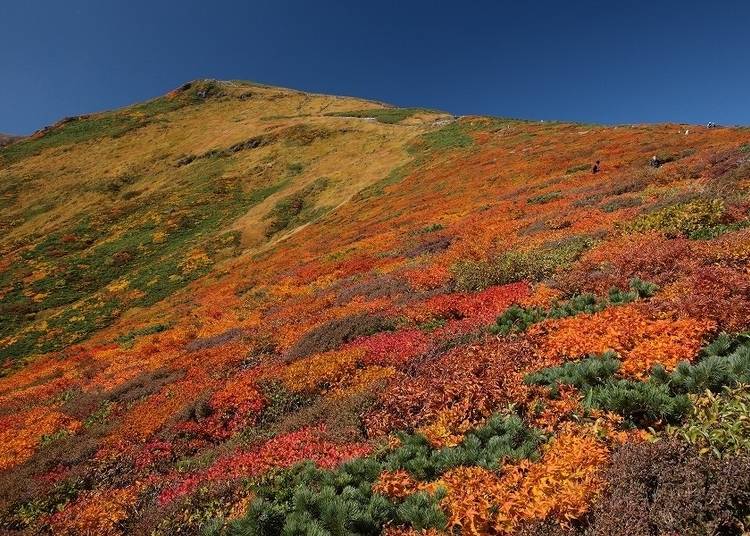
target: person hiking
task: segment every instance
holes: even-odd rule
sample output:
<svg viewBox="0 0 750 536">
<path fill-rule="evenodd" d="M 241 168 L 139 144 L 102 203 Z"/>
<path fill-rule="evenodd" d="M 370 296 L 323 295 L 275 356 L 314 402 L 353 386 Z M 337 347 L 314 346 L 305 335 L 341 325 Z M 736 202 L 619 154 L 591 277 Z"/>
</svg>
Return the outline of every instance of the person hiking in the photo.
<svg viewBox="0 0 750 536">
<path fill-rule="evenodd" d="M 598 159 L 594 165 L 593 165 L 592 169 L 592 173 L 595 174 L 599 172 L 600 170 L 600 162 Z"/>
<path fill-rule="evenodd" d="M 650 161 L 650 166 L 655 168 L 659 168 L 661 164 L 661 163 L 657 156 L 655 154 Z"/>
</svg>

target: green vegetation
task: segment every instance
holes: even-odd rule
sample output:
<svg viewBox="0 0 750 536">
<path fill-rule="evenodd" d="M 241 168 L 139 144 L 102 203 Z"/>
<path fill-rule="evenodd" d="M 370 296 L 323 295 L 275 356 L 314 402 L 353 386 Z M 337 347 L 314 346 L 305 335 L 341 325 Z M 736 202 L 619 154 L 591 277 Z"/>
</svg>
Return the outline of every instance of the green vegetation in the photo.
<svg viewBox="0 0 750 536">
<path fill-rule="evenodd" d="M 572 166 L 566 170 L 566 174 L 572 174 L 577 173 L 582 171 L 586 171 L 590 169 L 592 165 L 588 163 L 583 163 Z"/>
<path fill-rule="evenodd" d="M 155 117 L 192 104 L 197 104 L 208 98 L 218 96 L 222 93 L 220 86 L 217 82 L 206 80 L 186 84 L 175 97 L 162 97 L 134 106 L 116 111 L 87 116 L 67 118 L 37 137 L 28 138 L 0 149 L 0 162 L 11 164 L 23 159 L 37 154 L 46 149 L 82 143 L 102 138 L 117 138 L 133 130 L 147 125 Z"/>
<path fill-rule="evenodd" d="M 592 357 L 576 362 L 569 362 L 557 367 L 546 368 L 526 376 L 524 380 L 527 385 L 544 385 L 554 389 L 561 385 L 572 385 L 578 389 L 582 389 L 603 384 L 608 380 L 614 377 L 621 364 L 615 352 L 607 352 L 600 356 Z"/>
<path fill-rule="evenodd" d="M 384 178 L 368 186 L 356 194 L 355 200 L 362 201 L 381 196 L 385 194 L 385 188 L 402 182 L 408 173 L 408 166 L 400 166 L 395 168 Z"/>
<path fill-rule="evenodd" d="M 538 448 L 544 438 L 537 430 L 526 427 L 519 417 L 494 415 L 482 426 L 469 433 L 458 446 L 434 449 L 423 436 L 403 434 L 399 448 L 347 462 L 332 470 L 321 469 L 308 462 L 289 469 L 270 473 L 260 478 L 253 489 L 256 495 L 245 517 L 229 523 L 225 531 L 220 523 L 211 528 L 213 534 L 246 535 L 317 534 L 360 535 L 377 535 L 386 523 L 408 526 L 416 530 L 444 528 L 448 518 L 438 505 L 445 493 L 440 489 L 433 495 L 423 492 L 417 492 L 400 501 L 373 492 L 373 487 L 382 471 L 404 469 L 418 479 L 431 479 L 459 465 L 478 466 L 497 470 L 503 462 L 536 457 Z"/>
<path fill-rule="evenodd" d="M 444 229 L 443 225 L 438 223 L 434 223 L 426 226 L 419 230 L 418 234 L 425 234 L 434 232 L 439 231 Z"/>
<path fill-rule="evenodd" d="M 11 164 L 20 160 L 37 154 L 45 149 L 85 142 L 105 137 L 118 137 L 145 124 L 145 122 L 134 116 L 121 112 L 115 112 L 96 116 L 71 118 L 59 125 L 54 127 L 39 137 L 29 138 L 0 149 L 0 159 L 7 164 Z"/>
<path fill-rule="evenodd" d="M 667 385 L 676 393 L 701 393 L 705 391 L 719 392 L 726 386 L 732 387 L 745 383 L 750 383 L 750 334 L 741 334 L 732 336 L 725 333 L 720 335 L 713 343 L 705 348 L 702 353 L 703 357 L 697 364 L 681 362 L 670 375 L 659 364 L 655 368 L 653 374 L 654 380 Z"/>
<path fill-rule="evenodd" d="M 559 191 L 554 191 L 548 193 L 542 194 L 529 198 L 527 201 L 528 204 L 545 204 L 562 198 L 563 194 Z"/>
<path fill-rule="evenodd" d="M 440 496 L 431 497 L 425 494 L 410 497 L 397 505 L 384 496 L 372 492 L 372 488 L 381 470 L 381 465 L 374 457 L 349 461 L 333 471 L 322 470 L 309 463 L 300 465 L 290 470 L 277 472 L 264 478 L 256 489 L 257 498 L 252 502 L 245 517 L 230 523 L 226 533 L 232 535 L 331 534 L 347 535 L 378 534 L 382 526 L 389 521 L 421 528 L 442 528 L 447 520 L 437 505 Z M 213 534 L 222 534 L 222 529 L 218 528 Z"/>
<path fill-rule="evenodd" d="M 270 237 L 284 230 L 301 225 L 316 218 L 321 213 L 321 209 L 316 210 L 314 206 L 318 196 L 329 186 L 329 180 L 325 178 L 320 178 L 299 191 L 280 200 L 266 216 L 265 219 L 270 219 L 271 223 L 266 230 L 266 236 Z"/>
<path fill-rule="evenodd" d="M 603 212 L 610 213 L 615 212 L 619 210 L 641 206 L 643 202 L 641 198 L 634 196 L 623 196 L 612 200 L 602 205 L 600 208 Z"/>
<path fill-rule="evenodd" d="M 566 240 L 550 244 L 538 249 L 527 251 L 509 251 L 489 260 L 483 261 L 461 261 L 455 264 L 452 268 L 456 288 L 460 290 L 477 291 L 495 285 L 501 285 L 523 280 L 530 281 L 539 281 L 554 274 L 557 270 L 568 266 L 582 255 L 594 242 L 591 238 L 583 236 L 574 236 Z"/>
<path fill-rule="evenodd" d="M 661 365 L 656 365 L 647 381 L 643 382 L 616 378 L 621 363 L 612 352 L 555 367 L 546 368 L 525 377 L 526 384 L 549 386 L 553 397 L 561 385 L 572 385 L 582 392 L 584 407 L 601 409 L 618 413 L 635 423 L 680 422 L 691 410 L 692 405 L 689 396 L 704 393 L 719 393 L 728 388 L 734 388 L 750 382 L 750 337 L 746 334 L 731 336 L 723 334 L 702 351 L 703 358 L 696 364 L 681 362 L 673 372 L 667 373 Z M 697 443 L 699 437 L 706 439 L 701 430 L 716 425 L 718 412 L 725 411 L 729 415 L 749 411 L 741 399 L 726 403 L 708 395 L 708 402 L 693 412 L 693 421 L 679 433 L 691 435 Z M 748 426 L 740 420 L 723 422 L 728 428 L 719 428 L 715 430 L 718 442 L 725 441 L 736 445 L 734 436 L 727 438 L 727 434 L 737 434 L 737 429 Z"/>
<path fill-rule="evenodd" d="M 685 203 L 669 206 L 652 213 L 643 215 L 631 223 L 622 227 L 628 232 L 636 232 L 659 231 L 672 238 L 677 237 L 684 237 L 694 239 L 701 239 L 710 238 L 723 231 L 725 209 L 723 201 L 718 199 L 710 200 L 697 200 Z"/>
<path fill-rule="evenodd" d="M 693 399 L 693 407 L 685 422 L 681 426 L 668 428 L 668 433 L 698 447 L 700 453 L 710 453 L 719 458 L 739 454 L 750 453 L 750 388 L 747 384 L 734 387 L 727 386 L 718 394 L 709 391 Z"/>
<path fill-rule="evenodd" d="M 628 380 L 616 380 L 615 375 L 620 366 L 620 362 L 613 353 L 607 353 L 600 356 L 593 356 L 583 360 L 558 367 L 551 367 L 529 375 L 524 379 L 527 384 L 549 386 L 554 397 L 559 386 L 563 384 L 575 386 L 584 396 L 583 404 L 585 408 L 595 408 L 618 413 L 636 423 L 646 424 L 660 421 L 673 422 L 679 421 L 690 407 L 690 401 L 686 395 L 674 395 L 666 385 L 647 382 L 640 382 Z"/>
<path fill-rule="evenodd" d="M 223 179 L 223 174 L 231 159 L 206 159 L 179 170 L 180 198 L 167 198 L 155 205 L 147 218 L 133 205 L 131 210 L 119 211 L 114 218 L 103 213 L 98 219 L 83 217 L 56 232 L 50 233 L 22 253 L 21 260 L 0 275 L 0 287 L 7 290 L 0 297 L 0 339 L 17 333 L 16 339 L 4 348 L 0 361 L 5 366 L 31 355 L 57 350 L 84 339 L 93 332 L 110 324 L 129 306 L 148 306 L 163 299 L 191 281 L 208 273 L 216 259 L 234 254 L 239 244 L 239 234 L 235 232 L 214 236 L 223 226 L 287 185 L 288 178 L 276 184 L 247 192 L 239 182 Z M 22 282 L 40 263 L 49 267 L 44 276 L 27 283 Z M 47 324 L 37 325 L 38 314 L 64 306 L 62 310 L 45 318 Z M 109 285 L 121 287 L 130 297 L 106 290 Z M 200 200 L 211 199 L 211 204 Z"/>
<path fill-rule="evenodd" d="M 446 447 L 439 449 L 434 449 L 425 438 L 419 435 L 402 435 L 400 447 L 385 458 L 384 469 L 391 471 L 402 469 L 406 470 L 419 480 L 433 480 L 450 469 L 460 466 L 478 466 L 493 470 L 499 469 L 504 461 L 514 461 L 536 457 L 537 448 L 542 441 L 542 436 L 535 430 L 527 428 L 519 417 L 494 415 L 482 426 L 467 434 L 457 447 Z"/>
<path fill-rule="evenodd" d="M 466 129 L 463 124 L 458 121 L 454 121 L 437 130 L 424 134 L 422 138 L 424 142 L 429 150 L 440 150 L 461 149 L 471 147 L 474 143 L 472 138 L 468 134 Z"/>
<path fill-rule="evenodd" d="M 658 290 L 658 286 L 634 277 L 629 284 L 630 290 L 626 291 L 615 288 L 610 289 L 607 297 L 601 298 L 589 293 L 574 296 L 568 300 L 554 303 L 548 310 L 537 307 L 522 307 L 514 304 L 497 317 L 496 323 L 490 327 L 490 331 L 495 334 L 506 335 L 525 331 L 530 326 L 549 318 L 564 318 L 583 313 L 592 314 L 601 311 L 610 306 L 629 303 L 638 299 L 644 299 L 653 296 Z"/>
</svg>

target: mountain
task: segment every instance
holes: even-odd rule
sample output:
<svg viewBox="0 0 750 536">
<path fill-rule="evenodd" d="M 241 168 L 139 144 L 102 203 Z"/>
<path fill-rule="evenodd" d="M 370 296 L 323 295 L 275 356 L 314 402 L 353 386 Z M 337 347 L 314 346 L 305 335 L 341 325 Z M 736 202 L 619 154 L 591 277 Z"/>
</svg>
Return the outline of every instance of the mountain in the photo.
<svg viewBox="0 0 750 536">
<path fill-rule="evenodd" d="M 456 531 L 466 534 L 595 534 L 712 532 L 739 533 L 750 511 L 748 442 L 750 415 L 750 130 L 669 124 L 608 126 L 453 115 L 434 110 L 395 107 L 356 98 L 312 94 L 253 83 L 197 80 L 151 101 L 104 113 L 68 118 L 0 150 L 0 525 L 7 534 L 404 534 Z"/>
</svg>

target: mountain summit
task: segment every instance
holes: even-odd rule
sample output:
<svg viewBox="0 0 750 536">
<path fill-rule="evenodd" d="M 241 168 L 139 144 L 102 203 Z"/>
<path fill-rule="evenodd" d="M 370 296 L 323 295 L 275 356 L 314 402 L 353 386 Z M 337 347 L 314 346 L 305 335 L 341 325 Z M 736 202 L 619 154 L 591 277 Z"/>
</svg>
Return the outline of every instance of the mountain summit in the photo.
<svg viewBox="0 0 750 536">
<path fill-rule="evenodd" d="M 717 532 L 740 534 L 750 514 L 750 413 L 750 130 L 675 124 L 610 126 L 455 115 L 421 108 L 399 108 L 357 98 L 320 95 L 252 83 L 197 80 L 151 101 L 108 112 L 68 118 L 0 150 L 0 529 L 10 534 L 100 535 L 221 534 L 584 534 Z"/>
</svg>

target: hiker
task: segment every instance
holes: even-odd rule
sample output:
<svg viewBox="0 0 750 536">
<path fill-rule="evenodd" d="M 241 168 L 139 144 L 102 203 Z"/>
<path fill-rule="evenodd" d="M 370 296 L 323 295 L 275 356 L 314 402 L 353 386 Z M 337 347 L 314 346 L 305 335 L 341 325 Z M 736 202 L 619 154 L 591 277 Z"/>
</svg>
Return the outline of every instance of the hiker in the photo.
<svg viewBox="0 0 750 536">
<path fill-rule="evenodd" d="M 657 156 L 655 154 L 650 161 L 650 166 L 655 168 L 659 168 L 661 164 L 661 163 Z"/>
<path fill-rule="evenodd" d="M 593 165 L 592 169 L 592 173 L 595 174 L 599 172 L 600 170 L 600 162 L 598 159 L 594 165 Z"/>
</svg>

